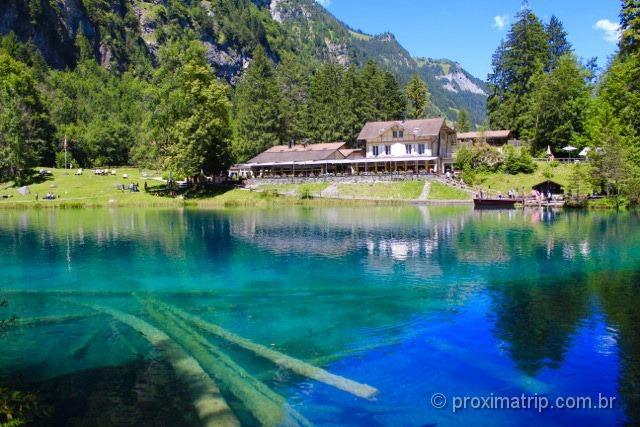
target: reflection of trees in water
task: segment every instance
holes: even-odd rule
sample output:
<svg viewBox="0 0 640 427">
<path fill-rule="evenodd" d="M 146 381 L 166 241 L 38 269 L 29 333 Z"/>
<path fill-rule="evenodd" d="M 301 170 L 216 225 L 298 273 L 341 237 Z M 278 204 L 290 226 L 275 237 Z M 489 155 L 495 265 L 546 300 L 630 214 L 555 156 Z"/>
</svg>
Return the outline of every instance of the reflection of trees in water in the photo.
<svg viewBox="0 0 640 427">
<path fill-rule="evenodd" d="M 621 360 L 619 383 L 619 390 L 625 405 L 626 414 L 630 419 L 630 424 L 640 425 L 640 272 L 616 272 L 594 275 L 590 281 L 598 297 L 609 324 L 617 330 L 617 342 Z"/>
<path fill-rule="evenodd" d="M 580 325 L 581 321 L 589 316 L 589 302 L 590 298 L 587 286 L 583 281 L 576 278 L 571 280 L 533 282 L 528 280 L 516 281 L 490 285 L 493 300 L 491 316 L 495 326 L 495 335 L 506 343 L 508 351 L 519 368 L 530 375 L 534 375 L 543 367 L 559 367 L 570 344 L 571 338 Z"/>
</svg>

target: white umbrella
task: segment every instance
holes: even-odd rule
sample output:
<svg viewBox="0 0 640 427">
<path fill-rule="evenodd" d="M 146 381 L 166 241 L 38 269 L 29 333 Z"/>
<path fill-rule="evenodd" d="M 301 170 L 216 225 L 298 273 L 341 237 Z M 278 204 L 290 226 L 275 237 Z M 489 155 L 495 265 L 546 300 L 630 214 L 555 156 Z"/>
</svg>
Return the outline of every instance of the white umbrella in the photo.
<svg viewBox="0 0 640 427">
<path fill-rule="evenodd" d="M 579 154 L 580 157 L 587 157 L 591 149 L 589 147 L 585 147 Z"/>
<path fill-rule="evenodd" d="M 568 146 L 561 149 L 564 151 L 569 152 L 570 152 L 578 150 L 578 148 L 572 146 Z"/>
<path fill-rule="evenodd" d="M 553 155 L 551 150 L 550 145 L 548 145 L 547 152 L 547 156 L 549 156 L 549 157 Z"/>
<path fill-rule="evenodd" d="M 28 195 L 30 192 L 30 191 L 29 187 L 25 186 L 18 188 L 17 191 L 20 194 L 24 196 Z"/>
</svg>

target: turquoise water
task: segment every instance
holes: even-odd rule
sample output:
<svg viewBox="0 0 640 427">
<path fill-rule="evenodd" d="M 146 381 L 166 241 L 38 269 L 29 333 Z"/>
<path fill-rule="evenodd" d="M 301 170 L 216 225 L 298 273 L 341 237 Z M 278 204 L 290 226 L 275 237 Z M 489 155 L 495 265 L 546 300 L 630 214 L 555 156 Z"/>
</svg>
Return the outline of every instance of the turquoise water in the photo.
<svg viewBox="0 0 640 427">
<path fill-rule="evenodd" d="M 17 315 L 17 323 L 0 338 L 0 378 L 11 387 L 35 392 L 51 409 L 44 425 L 199 425 L 191 397 L 165 357 L 137 331 L 100 309 L 112 309 L 133 315 L 169 335 L 200 363 L 220 387 L 224 397 L 243 425 L 258 425 L 261 421 L 231 385 L 186 341 L 198 335 L 282 399 L 281 407 L 295 411 L 315 425 L 401 426 L 450 425 L 619 425 L 640 423 L 640 218 L 634 213 L 615 214 L 562 211 L 474 211 L 468 208 L 370 207 L 362 208 L 282 208 L 266 210 L 189 211 L 128 209 L 0 211 L 0 296 L 10 304 L 0 310 L 0 318 Z M 364 399 L 296 373 L 192 325 L 179 328 L 152 308 L 159 301 L 256 343 L 378 390 L 375 399 Z M 553 405 L 555 397 L 615 397 L 613 409 L 452 409 L 456 397 L 519 396 L 547 397 Z M 444 408 L 434 408 L 430 398 L 437 392 L 448 398 Z"/>
</svg>

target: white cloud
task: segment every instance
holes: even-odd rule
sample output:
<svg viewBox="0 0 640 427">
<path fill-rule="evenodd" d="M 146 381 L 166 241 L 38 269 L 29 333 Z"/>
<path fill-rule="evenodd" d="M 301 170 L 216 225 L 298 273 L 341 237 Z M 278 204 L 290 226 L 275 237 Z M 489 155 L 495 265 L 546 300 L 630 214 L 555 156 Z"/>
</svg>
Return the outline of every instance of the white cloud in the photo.
<svg viewBox="0 0 640 427">
<path fill-rule="evenodd" d="M 493 28 L 497 28 L 499 30 L 503 30 L 507 25 L 509 21 L 509 19 L 508 15 L 498 15 L 493 18 L 494 22 L 492 26 Z"/>
<path fill-rule="evenodd" d="M 331 5 L 332 0 L 316 0 L 319 4 L 326 8 L 327 7 Z"/>
<path fill-rule="evenodd" d="M 619 41 L 621 32 L 620 25 L 607 19 L 601 19 L 595 23 L 593 28 L 604 32 L 604 39 L 610 43 L 615 44 Z"/>
</svg>

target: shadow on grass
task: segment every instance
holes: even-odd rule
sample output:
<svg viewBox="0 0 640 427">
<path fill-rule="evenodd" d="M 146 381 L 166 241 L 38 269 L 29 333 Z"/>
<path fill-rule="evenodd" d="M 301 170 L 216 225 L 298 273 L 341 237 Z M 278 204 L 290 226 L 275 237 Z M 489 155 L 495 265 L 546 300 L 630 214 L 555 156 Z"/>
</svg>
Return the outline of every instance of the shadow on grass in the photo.
<svg viewBox="0 0 640 427">
<path fill-rule="evenodd" d="M 156 195 L 160 197 L 173 198 L 182 196 L 186 199 L 201 199 L 217 197 L 222 195 L 237 188 L 235 184 L 228 183 L 230 184 L 199 184 L 193 187 L 187 189 L 183 189 L 161 185 L 159 186 L 147 187 L 146 190 L 148 193 Z"/>
</svg>

